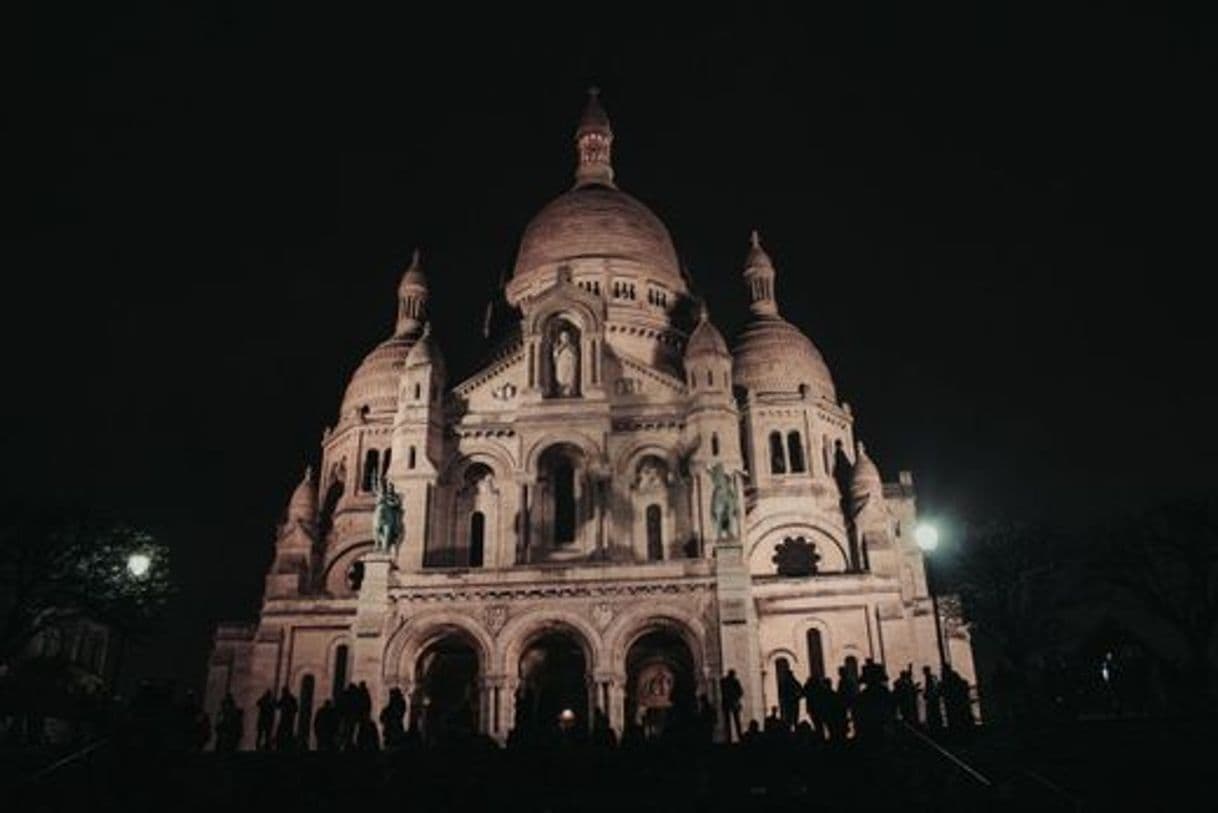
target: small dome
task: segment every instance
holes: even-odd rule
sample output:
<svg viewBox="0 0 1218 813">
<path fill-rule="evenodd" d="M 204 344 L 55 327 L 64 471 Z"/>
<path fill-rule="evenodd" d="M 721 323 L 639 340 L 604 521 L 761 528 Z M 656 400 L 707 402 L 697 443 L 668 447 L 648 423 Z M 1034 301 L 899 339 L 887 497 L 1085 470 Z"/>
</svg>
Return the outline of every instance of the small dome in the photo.
<svg viewBox="0 0 1218 813">
<path fill-rule="evenodd" d="M 666 227 L 652 211 L 633 197 L 617 189 L 595 185 L 577 187 L 561 195 L 543 208 L 527 226 L 522 237 L 513 275 L 515 280 L 523 279 L 565 262 L 585 258 L 604 258 L 636 262 L 680 291 L 685 290 L 675 249 Z"/>
<path fill-rule="evenodd" d="M 878 468 L 866 453 L 864 446 L 860 441 L 856 459 L 852 472 L 849 490 L 849 502 L 852 514 L 856 514 L 869 504 L 878 505 L 883 493 L 882 479 Z"/>
<path fill-rule="evenodd" d="M 408 353 L 417 340 L 409 336 L 394 336 L 380 344 L 367 355 L 356 370 L 348 385 L 342 402 L 340 418 L 346 416 L 352 411 L 368 407 L 369 414 L 391 414 L 396 410 L 399 381 Z"/>
<path fill-rule="evenodd" d="M 316 516 L 317 508 L 316 488 L 312 480 L 312 472 L 311 467 L 307 467 L 301 481 L 296 488 L 289 502 L 287 510 L 287 521 L 299 521 L 309 523 L 313 522 Z"/>
<path fill-rule="evenodd" d="M 430 364 L 439 370 L 442 376 L 445 367 L 443 357 L 436 343 L 431 335 L 430 324 L 429 322 L 405 358 L 405 368 L 413 368 Z"/>
<path fill-rule="evenodd" d="M 795 392 L 805 383 L 814 392 L 836 401 L 835 388 L 829 370 L 822 356 L 808 337 L 792 324 L 775 314 L 755 317 L 742 331 L 733 350 L 733 383 L 757 392 Z"/>
<path fill-rule="evenodd" d="M 704 305 L 699 313 L 699 321 L 690 335 L 685 352 L 685 358 L 689 359 L 704 355 L 713 355 L 723 357 L 730 357 L 726 342 L 722 335 L 709 319 Z"/>
</svg>

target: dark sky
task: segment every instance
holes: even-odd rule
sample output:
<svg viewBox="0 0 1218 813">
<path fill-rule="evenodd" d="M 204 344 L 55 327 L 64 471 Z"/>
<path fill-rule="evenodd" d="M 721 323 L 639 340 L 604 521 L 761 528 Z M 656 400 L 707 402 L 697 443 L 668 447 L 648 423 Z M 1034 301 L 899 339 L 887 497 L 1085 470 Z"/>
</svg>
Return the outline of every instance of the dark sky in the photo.
<svg viewBox="0 0 1218 813">
<path fill-rule="evenodd" d="M 837 17 L 778 10 L 718 16 L 599 5 L 587 15 L 474 11 L 443 22 L 412 12 L 397 20 L 341 19 L 301 23 L 232 5 L 228 9 L 67 13 L 54 9 L 9 30 L 8 189 L 17 211 L 1 315 L 10 364 L 4 406 L 5 494 L 18 503 L 62 501 L 120 514 L 170 543 L 181 593 L 166 618 L 171 631 L 136 658 L 135 672 L 200 679 L 212 622 L 256 613 L 275 524 L 360 358 L 392 328 L 395 285 L 413 246 L 421 246 L 432 283 L 433 318 L 451 369 L 464 372 L 478 355 L 482 313 L 530 215 L 571 183 L 573 129 L 587 85 L 600 84 L 615 130 L 618 181 L 662 216 L 719 326 L 731 337 L 745 316 L 740 271 L 750 228 L 758 227 L 777 265 L 781 309 L 821 348 L 883 474 L 914 470 L 923 510 L 953 523 L 999 515 L 1083 523 L 1165 496 L 1211 487 L 1217 462 L 1212 352 L 1215 196 L 1215 29 L 1210 19 L 1108 10 L 1015 9 L 884 11 Z"/>
</svg>

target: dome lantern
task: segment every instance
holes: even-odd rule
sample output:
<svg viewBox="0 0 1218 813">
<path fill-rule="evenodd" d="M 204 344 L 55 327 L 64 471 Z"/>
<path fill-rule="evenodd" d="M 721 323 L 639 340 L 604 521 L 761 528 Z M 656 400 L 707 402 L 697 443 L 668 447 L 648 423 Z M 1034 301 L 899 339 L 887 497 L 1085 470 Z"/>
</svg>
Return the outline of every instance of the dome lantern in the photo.
<svg viewBox="0 0 1218 813">
<path fill-rule="evenodd" d="M 417 248 L 413 251 L 411 264 L 403 276 L 398 289 L 398 311 L 395 335 L 400 336 L 418 333 L 426 317 L 426 308 L 429 292 L 427 281 L 422 269 L 420 252 Z"/>
<path fill-rule="evenodd" d="M 613 135 L 608 115 L 599 101 L 599 89 L 593 87 L 588 90 L 588 99 L 575 134 L 577 151 L 576 188 L 591 185 L 614 187 L 611 154 Z"/>
<path fill-rule="evenodd" d="M 772 261 L 761 245 L 758 231 L 754 229 L 750 237 L 751 247 L 745 263 L 744 277 L 750 293 L 750 310 L 757 315 L 777 315 L 778 311 L 774 282 L 776 274 Z"/>
</svg>

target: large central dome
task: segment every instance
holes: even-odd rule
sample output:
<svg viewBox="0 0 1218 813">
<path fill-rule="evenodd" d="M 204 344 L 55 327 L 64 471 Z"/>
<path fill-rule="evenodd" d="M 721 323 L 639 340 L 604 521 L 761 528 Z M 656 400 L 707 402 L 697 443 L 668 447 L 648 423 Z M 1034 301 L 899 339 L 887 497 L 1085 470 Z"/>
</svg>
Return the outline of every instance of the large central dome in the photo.
<svg viewBox="0 0 1218 813">
<path fill-rule="evenodd" d="M 623 260 L 638 264 L 660 277 L 670 278 L 674 287 L 683 287 L 675 249 L 668 231 L 656 215 L 635 198 L 615 188 L 597 185 L 579 186 L 558 197 L 543 208 L 526 227 L 521 241 L 513 276 L 518 280 L 562 263 L 585 258 L 603 258 Z"/>
<path fill-rule="evenodd" d="M 641 280 L 649 279 L 671 290 L 684 293 L 686 289 L 670 234 L 658 217 L 645 205 L 616 187 L 611 159 L 613 134 L 607 115 L 599 102 L 596 89 L 592 89 L 575 135 L 577 163 L 574 188 L 551 201 L 531 221 L 524 231 L 507 295 L 511 302 L 556 280 L 558 268 L 567 264 L 579 279 L 581 272 L 611 270 Z"/>
</svg>

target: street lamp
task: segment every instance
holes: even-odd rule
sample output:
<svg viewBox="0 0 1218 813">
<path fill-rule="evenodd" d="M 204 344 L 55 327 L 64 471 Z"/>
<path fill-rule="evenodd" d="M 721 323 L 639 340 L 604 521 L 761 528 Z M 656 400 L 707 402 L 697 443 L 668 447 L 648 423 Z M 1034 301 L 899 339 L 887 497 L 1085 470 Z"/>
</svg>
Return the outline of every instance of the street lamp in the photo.
<svg viewBox="0 0 1218 813">
<path fill-rule="evenodd" d="M 932 554 L 937 548 L 939 540 L 939 534 L 936 525 L 924 522 L 918 524 L 915 530 L 915 539 L 919 547 L 924 553 L 924 564 L 926 575 L 928 592 L 932 601 L 932 610 L 934 615 L 937 645 L 940 663 L 940 676 L 946 675 L 947 659 L 936 589 L 933 576 L 933 558 Z"/>
<path fill-rule="evenodd" d="M 134 578 L 139 579 L 147 575 L 151 567 L 152 562 L 151 557 L 146 553 L 136 552 L 129 555 L 127 559 L 126 565 L 128 573 Z"/>
</svg>

